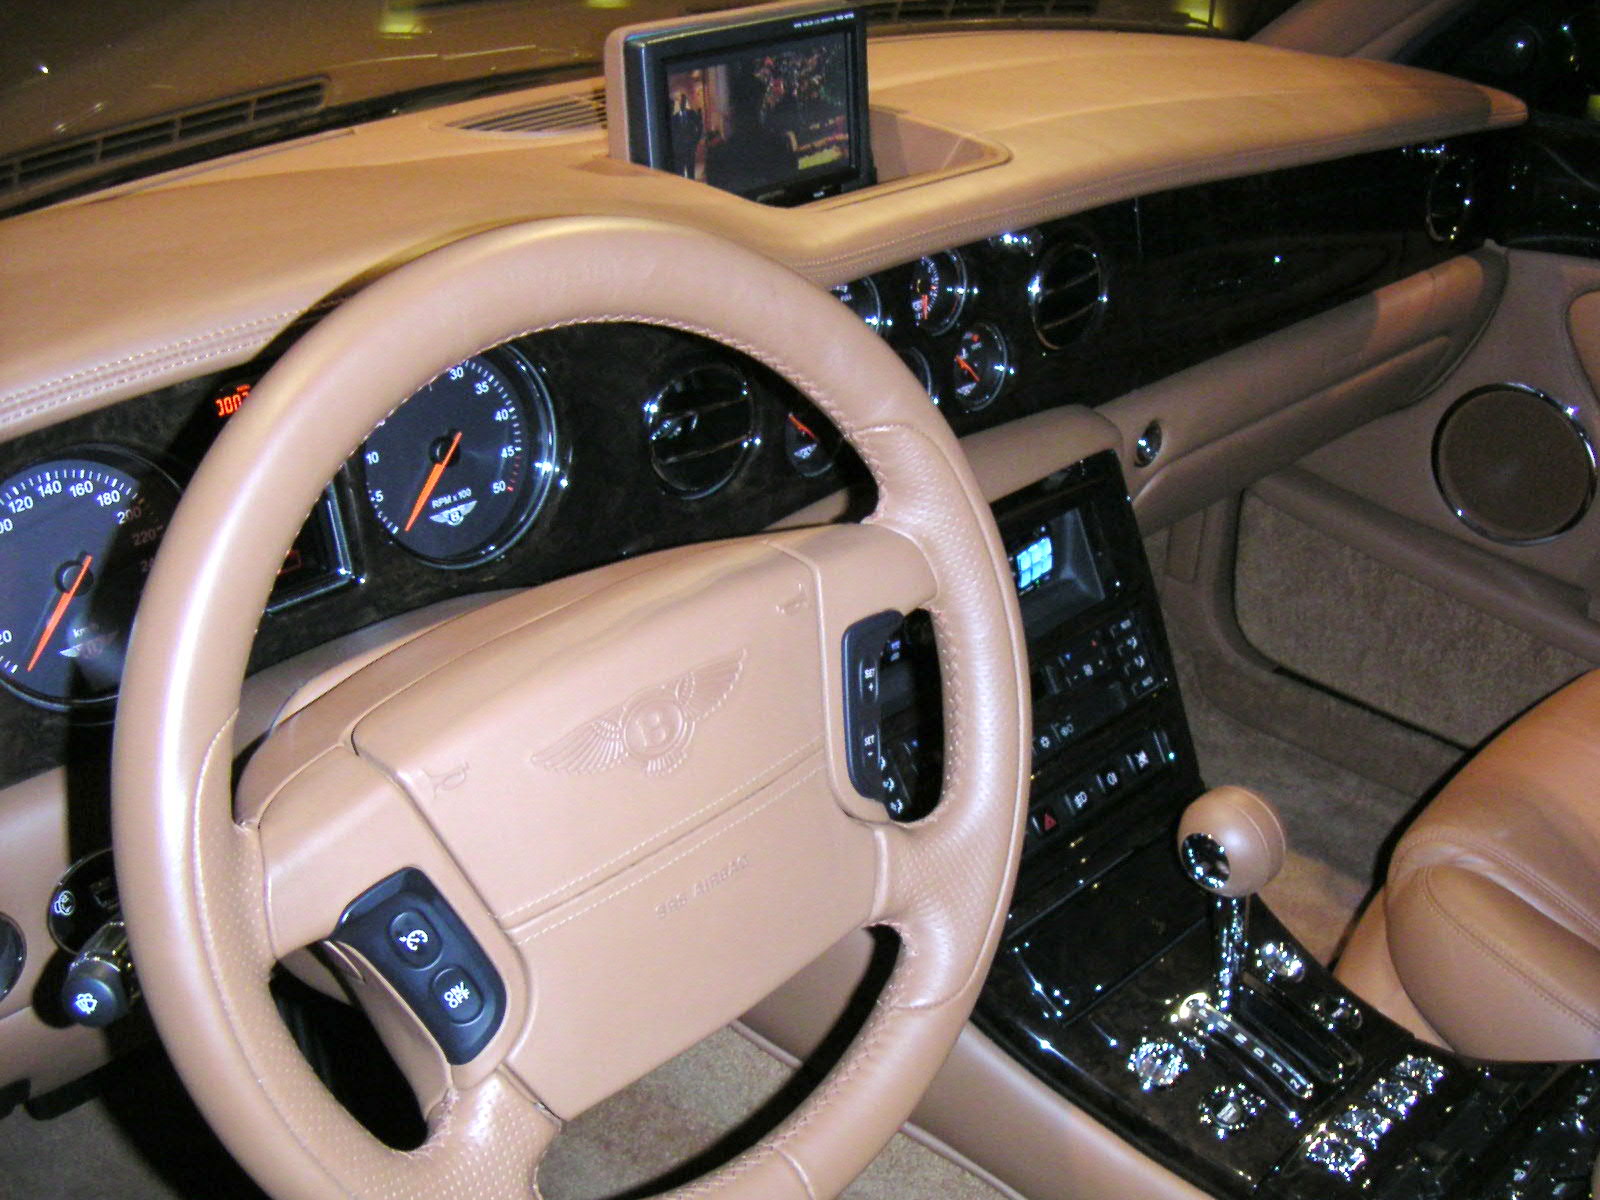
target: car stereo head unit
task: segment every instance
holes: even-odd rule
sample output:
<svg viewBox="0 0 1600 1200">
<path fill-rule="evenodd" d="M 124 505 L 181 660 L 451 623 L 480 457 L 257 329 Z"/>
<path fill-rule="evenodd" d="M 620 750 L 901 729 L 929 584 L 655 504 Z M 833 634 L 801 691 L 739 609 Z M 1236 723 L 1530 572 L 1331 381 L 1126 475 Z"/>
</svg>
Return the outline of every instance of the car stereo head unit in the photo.
<svg viewBox="0 0 1600 1200">
<path fill-rule="evenodd" d="M 624 26 L 610 33 L 606 43 L 607 110 L 611 156 L 679 174 L 763 203 L 790 205 L 858 188 L 874 181 L 868 122 L 864 17 L 856 8 L 809 5 L 764 5 L 698 17 Z"/>
</svg>

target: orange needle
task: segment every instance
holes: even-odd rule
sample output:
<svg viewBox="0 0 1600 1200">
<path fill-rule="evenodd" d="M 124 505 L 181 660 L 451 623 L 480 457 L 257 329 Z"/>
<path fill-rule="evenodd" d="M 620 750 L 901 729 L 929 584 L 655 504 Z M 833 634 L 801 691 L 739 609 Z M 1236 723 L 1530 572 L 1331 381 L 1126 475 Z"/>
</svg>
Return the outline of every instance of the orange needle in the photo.
<svg viewBox="0 0 1600 1200">
<path fill-rule="evenodd" d="M 814 432 L 805 424 L 792 414 L 788 414 L 788 421 L 804 436 L 814 441 L 819 440 Z"/>
<path fill-rule="evenodd" d="M 919 298 L 919 306 L 921 310 L 921 316 L 924 321 L 928 319 L 931 308 L 931 293 L 923 293 Z"/>
<path fill-rule="evenodd" d="M 965 357 L 958 355 L 955 360 L 959 366 L 965 370 L 970 375 L 974 382 L 981 382 L 981 378 L 979 374 L 968 362 Z"/>
<path fill-rule="evenodd" d="M 68 589 L 57 602 L 47 622 L 44 630 L 25 669 L 31 672 L 57 628 L 68 606 L 78 591 L 87 575 L 93 559 L 93 555 L 85 555 L 81 563 L 79 571 Z"/>
<path fill-rule="evenodd" d="M 462 436 L 462 432 L 458 430 L 455 434 L 446 453 L 431 469 L 416 500 L 403 530 L 409 532 L 435 488 L 445 468 L 453 456 Z"/>
</svg>

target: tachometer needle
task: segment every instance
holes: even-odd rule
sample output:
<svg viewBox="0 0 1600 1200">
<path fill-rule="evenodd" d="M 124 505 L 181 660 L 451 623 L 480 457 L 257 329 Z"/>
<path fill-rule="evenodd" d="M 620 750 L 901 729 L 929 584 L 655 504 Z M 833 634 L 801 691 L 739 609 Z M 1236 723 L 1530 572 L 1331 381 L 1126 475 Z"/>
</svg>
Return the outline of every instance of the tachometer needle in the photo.
<svg viewBox="0 0 1600 1200">
<path fill-rule="evenodd" d="M 78 571 L 71 584 L 58 600 L 47 622 L 44 630 L 25 669 L 31 673 L 63 617 L 67 608 L 86 578 L 94 556 L 86 554 L 83 558 Z"/>
<path fill-rule="evenodd" d="M 958 355 L 955 360 L 958 365 L 970 376 L 974 382 L 981 382 L 981 377 L 978 372 L 974 369 L 964 356 Z"/>
<path fill-rule="evenodd" d="M 462 437 L 462 431 L 458 430 L 454 435 L 447 450 L 432 467 L 419 493 L 403 530 L 409 532 L 436 487 L 445 468 L 451 461 Z"/>
</svg>

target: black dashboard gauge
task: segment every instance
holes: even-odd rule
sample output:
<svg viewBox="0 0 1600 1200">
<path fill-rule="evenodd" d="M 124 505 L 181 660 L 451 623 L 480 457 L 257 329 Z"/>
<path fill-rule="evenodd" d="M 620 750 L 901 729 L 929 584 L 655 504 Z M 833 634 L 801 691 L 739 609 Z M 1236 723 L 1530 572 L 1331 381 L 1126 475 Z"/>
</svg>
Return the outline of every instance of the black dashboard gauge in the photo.
<svg viewBox="0 0 1600 1200">
<path fill-rule="evenodd" d="M 886 324 L 881 295 L 875 282 L 868 277 L 835 286 L 830 291 L 866 324 L 875 331 L 884 333 Z"/>
<path fill-rule="evenodd" d="M 911 305 L 913 324 L 931 334 L 940 334 L 952 329 L 960 318 L 967 302 L 971 288 L 965 260 L 958 251 L 949 250 L 920 258 L 913 268 L 909 297 Z"/>
<path fill-rule="evenodd" d="M 24 698 L 48 707 L 63 708 L 109 702 L 118 688 L 129 630 L 148 570 L 178 500 L 178 485 L 150 461 L 115 447 L 86 446 L 26 469 L 0 484 L 0 559 L 5 565 L 5 586 L 0 591 L 0 680 Z"/>
<path fill-rule="evenodd" d="M 431 381 L 376 427 L 360 452 L 368 499 L 378 521 L 399 544 L 433 566 L 462 567 L 479 564 L 506 550 L 529 526 L 560 477 L 554 416 L 548 393 L 537 371 L 519 356 L 504 350 L 464 360 Z"/>
<path fill-rule="evenodd" d="M 973 326 L 962 333 L 950 365 L 950 387 L 957 406 L 964 412 L 975 412 L 985 408 L 997 398 L 1009 377 L 1010 369 L 1009 353 L 1004 337 L 994 325 L 984 322 Z"/>
<path fill-rule="evenodd" d="M 807 419 L 792 412 L 785 414 L 784 441 L 785 452 L 790 463 L 798 474 L 807 478 L 823 475 L 833 467 L 834 456 L 826 430 L 819 430 L 816 418 Z"/>
<path fill-rule="evenodd" d="M 724 363 L 712 363 L 684 369 L 644 404 L 643 411 L 650 463 L 659 480 L 670 491 L 686 499 L 700 499 L 719 490 L 734 477 L 750 450 L 760 443 L 750 381 L 740 369 Z"/>
<path fill-rule="evenodd" d="M 941 402 L 941 392 L 928 359 L 922 351 L 914 348 L 900 348 L 897 352 L 903 362 L 922 386 L 932 403 L 937 407 Z"/>
</svg>

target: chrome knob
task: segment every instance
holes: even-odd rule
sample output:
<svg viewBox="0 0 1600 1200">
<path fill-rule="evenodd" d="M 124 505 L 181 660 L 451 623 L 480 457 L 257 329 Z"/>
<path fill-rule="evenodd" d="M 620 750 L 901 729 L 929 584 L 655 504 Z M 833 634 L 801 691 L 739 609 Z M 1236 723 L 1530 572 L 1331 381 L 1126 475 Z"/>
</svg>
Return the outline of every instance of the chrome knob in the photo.
<svg viewBox="0 0 1600 1200">
<path fill-rule="evenodd" d="M 1127 1065 L 1129 1070 L 1138 1078 L 1141 1091 L 1148 1092 L 1169 1088 L 1187 1071 L 1189 1064 L 1182 1048 L 1174 1042 L 1164 1039 L 1149 1039 L 1140 1043 L 1130 1054 Z"/>
<path fill-rule="evenodd" d="M 1262 1099 L 1241 1083 L 1217 1085 L 1199 1102 L 1199 1119 L 1220 1141 L 1248 1127 L 1264 1108 Z"/>
</svg>

